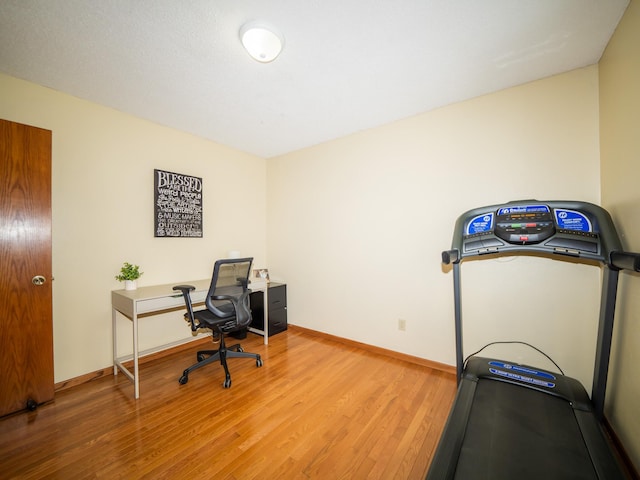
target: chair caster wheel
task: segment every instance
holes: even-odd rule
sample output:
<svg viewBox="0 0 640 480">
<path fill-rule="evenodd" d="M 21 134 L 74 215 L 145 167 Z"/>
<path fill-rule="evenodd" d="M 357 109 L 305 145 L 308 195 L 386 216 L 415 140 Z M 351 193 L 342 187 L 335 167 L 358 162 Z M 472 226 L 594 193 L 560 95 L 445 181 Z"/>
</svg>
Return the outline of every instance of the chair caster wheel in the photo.
<svg viewBox="0 0 640 480">
<path fill-rule="evenodd" d="M 244 352 L 244 348 L 243 350 L 242 346 L 239 345 L 237 349 L 238 352 Z"/>
<path fill-rule="evenodd" d="M 204 360 L 205 359 L 205 355 L 198 353 L 197 356 L 197 362 L 200 362 Z"/>
<path fill-rule="evenodd" d="M 179 384 L 183 385 L 187 383 L 188 381 L 188 376 L 185 374 L 183 374 L 179 379 Z"/>
<path fill-rule="evenodd" d="M 37 409 L 38 405 L 36 401 L 30 398 L 30 399 L 27 400 L 26 405 L 26 409 L 30 411 L 34 411 Z"/>
<path fill-rule="evenodd" d="M 231 387 L 231 380 L 229 377 L 227 380 L 226 378 L 223 384 L 223 386 L 226 390 L 227 389 Z"/>
<path fill-rule="evenodd" d="M 256 362 L 256 366 L 258 367 L 262 367 L 263 366 L 263 362 L 262 362 L 261 358 L 257 358 Z"/>
</svg>

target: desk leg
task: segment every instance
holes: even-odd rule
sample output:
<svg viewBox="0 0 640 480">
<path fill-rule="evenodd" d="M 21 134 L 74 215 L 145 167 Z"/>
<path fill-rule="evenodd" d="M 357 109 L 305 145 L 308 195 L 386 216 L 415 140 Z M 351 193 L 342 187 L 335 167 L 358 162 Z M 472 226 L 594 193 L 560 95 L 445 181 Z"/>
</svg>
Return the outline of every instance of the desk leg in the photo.
<svg viewBox="0 0 640 480">
<path fill-rule="evenodd" d="M 112 327 L 113 343 L 112 341 L 113 349 L 113 366 L 114 376 L 118 375 L 117 359 L 118 357 L 116 323 L 117 324 L 117 312 L 115 308 L 112 308 Z"/>
<path fill-rule="evenodd" d="M 138 360 L 139 356 L 138 343 L 138 319 L 137 314 L 138 313 L 134 312 L 132 321 L 133 325 L 133 366 L 134 370 L 133 374 L 134 378 L 134 398 L 137 399 L 139 398 L 139 369 Z"/>
</svg>

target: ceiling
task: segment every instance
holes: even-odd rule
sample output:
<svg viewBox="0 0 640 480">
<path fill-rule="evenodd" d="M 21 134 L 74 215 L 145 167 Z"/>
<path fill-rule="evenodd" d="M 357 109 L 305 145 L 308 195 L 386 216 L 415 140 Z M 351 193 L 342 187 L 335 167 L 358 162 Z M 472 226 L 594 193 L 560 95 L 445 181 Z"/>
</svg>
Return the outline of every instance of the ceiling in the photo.
<svg viewBox="0 0 640 480">
<path fill-rule="evenodd" d="M 457 102 L 563 72 L 597 63 L 630 0 L 159 0 L 0 0 L 0 72 L 23 79 L 263 157 L 272 157 Z M 257 63 L 243 50 L 238 33 L 243 23 L 259 19 L 277 27 L 286 40 L 283 52 L 274 62 Z"/>
</svg>

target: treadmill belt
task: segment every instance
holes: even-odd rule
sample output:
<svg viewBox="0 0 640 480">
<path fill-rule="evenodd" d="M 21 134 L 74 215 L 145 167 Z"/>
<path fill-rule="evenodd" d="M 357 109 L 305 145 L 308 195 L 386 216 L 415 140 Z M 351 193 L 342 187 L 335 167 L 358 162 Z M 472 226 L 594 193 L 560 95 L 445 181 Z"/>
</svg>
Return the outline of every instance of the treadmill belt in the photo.
<svg viewBox="0 0 640 480">
<path fill-rule="evenodd" d="M 527 388 L 494 380 L 479 379 L 454 479 L 522 480 L 526 479 L 561 480 L 577 479 L 584 480 L 597 478 L 571 406 L 566 400 Z"/>
</svg>

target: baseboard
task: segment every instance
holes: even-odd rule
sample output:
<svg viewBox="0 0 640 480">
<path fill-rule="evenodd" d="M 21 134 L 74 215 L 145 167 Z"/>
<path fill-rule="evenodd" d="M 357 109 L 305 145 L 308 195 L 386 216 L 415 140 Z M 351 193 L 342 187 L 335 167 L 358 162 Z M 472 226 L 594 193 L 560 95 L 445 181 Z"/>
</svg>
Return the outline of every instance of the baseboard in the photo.
<svg viewBox="0 0 640 480">
<path fill-rule="evenodd" d="M 382 355 L 401 360 L 418 365 L 424 366 L 450 374 L 455 376 L 456 372 L 455 366 L 449 365 L 418 357 L 378 347 L 318 331 L 295 325 L 289 324 L 288 328 L 294 331 L 299 331 L 309 335 L 329 339 L 336 342 L 355 347 L 380 355 Z"/>
<path fill-rule="evenodd" d="M 321 337 L 326 338 L 339 343 L 360 348 L 376 354 L 383 355 L 418 365 L 424 366 L 455 375 L 455 367 L 437 362 L 409 355 L 351 340 L 325 333 L 302 327 L 289 324 L 287 327 L 293 331 L 299 331 L 312 336 Z M 113 375 L 113 365 L 105 368 L 53 384 L 56 392 L 68 389 L 109 375 Z M 140 365 L 186 349 L 191 349 L 200 344 L 210 343 L 210 337 L 202 337 L 204 338 L 180 345 L 139 358 Z M 125 366 L 130 367 L 130 362 L 125 362 Z"/>
<path fill-rule="evenodd" d="M 612 426 L 606 417 L 605 417 L 603 421 L 606 432 L 609 436 L 619 456 L 620 460 L 626 469 L 626 472 L 630 480 L 640 480 L 640 476 L 627 452 Z"/>
<path fill-rule="evenodd" d="M 54 391 L 57 392 L 61 391 L 77 386 L 108 375 L 113 375 L 113 367 L 108 367 L 103 369 L 92 372 L 76 377 L 59 382 L 54 384 Z"/>
<path fill-rule="evenodd" d="M 61 391 L 88 382 L 110 375 L 114 374 L 113 365 L 105 368 L 76 377 L 54 384 L 54 388 L 55 392 Z M 182 344 L 144 356 L 139 358 L 139 365 L 188 349 L 193 349 L 199 345 L 211 344 L 211 336 L 206 336 L 199 339 Z M 123 362 L 127 368 L 133 368 L 133 361 Z"/>
</svg>

